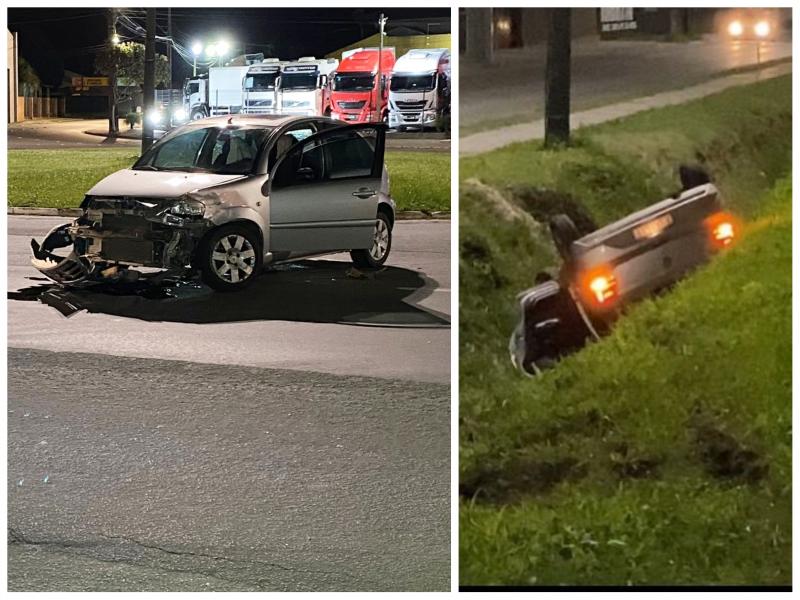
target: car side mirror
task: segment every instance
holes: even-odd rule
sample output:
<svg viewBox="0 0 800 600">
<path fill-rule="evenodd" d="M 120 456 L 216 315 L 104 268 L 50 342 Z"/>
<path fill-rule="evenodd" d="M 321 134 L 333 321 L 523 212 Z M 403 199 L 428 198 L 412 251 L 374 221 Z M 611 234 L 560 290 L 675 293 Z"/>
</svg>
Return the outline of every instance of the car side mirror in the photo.
<svg viewBox="0 0 800 600">
<path fill-rule="evenodd" d="M 315 176 L 313 169 L 310 167 L 300 167 L 296 172 L 296 176 L 297 180 L 302 180 L 306 181 L 313 180 Z"/>
</svg>

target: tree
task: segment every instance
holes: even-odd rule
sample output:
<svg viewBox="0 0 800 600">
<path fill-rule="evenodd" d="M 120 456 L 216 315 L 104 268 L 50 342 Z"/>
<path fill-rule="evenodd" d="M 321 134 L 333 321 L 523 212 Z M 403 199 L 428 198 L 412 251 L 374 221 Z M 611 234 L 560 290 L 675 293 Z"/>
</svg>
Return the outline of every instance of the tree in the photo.
<svg viewBox="0 0 800 600">
<path fill-rule="evenodd" d="M 18 79 L 20 88 L 23 96 L 27 96 L 35 94 L 41 88 L 41 79 L 36 71 L 25 58 L 20 56 L 18 59 Z"/>
<path fill-rule="evenodd" d="M 109 76 L 110 79 L 115 77 L 117 85 L 112 86 L 112 114 L 116 116 L 117 112 L 116 108 L 119 103 L 132 98 L 131 89 L 137 87 L 141 90 L 144 84 L 145 58 L 145 45 L 135 42 L 127 42 L 115 45 L 110 45 L 98 54 L 95 61 L 95 68 L 102 75 Z M 155 79 L 156 85 L 163 85 L 169 83 L 169 69 L 167 57 L 160 54 L 155 57 Z M 117 131 L 116 118 L 112 118 L 109 124 L 109 134 Z"/>
<path fill-rule="evenodd" d="M 550 147 L 569 143 L 570 121 L 570 98 L 571 26 L 571 8 L 551 8 L 547 48 L 545 92 L 545 146 Z"/>
</svg>

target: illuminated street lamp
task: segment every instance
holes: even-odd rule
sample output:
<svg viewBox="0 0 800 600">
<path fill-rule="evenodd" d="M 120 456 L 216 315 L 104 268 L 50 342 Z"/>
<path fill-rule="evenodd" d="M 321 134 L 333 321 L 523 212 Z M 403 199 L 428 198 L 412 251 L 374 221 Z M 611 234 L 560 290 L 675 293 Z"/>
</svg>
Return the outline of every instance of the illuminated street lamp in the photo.
<svg viewBox="0 0 800 600">
<path fill-rule="evenodd" d="M 202 52 L 202 44 L 199 42 L 194 42 L 191 49 L 194 57 L 193 64 L 193 76 L 196 77 L 197 65 L 197 58 Z"/>
<path fill-rule="evenodd" d="M 113 45 L 118 45 L 120 42 L 120 38 L 118 34 L 116 33 L 115 32 L 111 39 Z"/>
<path fill-rule="evenodd" d="M 230 51 L 230 47 L 227 41 L 222 40 L 217 42 L 216 46 L 216 50 L 219 57 L 219 63 L 221 66 L 225 55 Z"/>
</svg>

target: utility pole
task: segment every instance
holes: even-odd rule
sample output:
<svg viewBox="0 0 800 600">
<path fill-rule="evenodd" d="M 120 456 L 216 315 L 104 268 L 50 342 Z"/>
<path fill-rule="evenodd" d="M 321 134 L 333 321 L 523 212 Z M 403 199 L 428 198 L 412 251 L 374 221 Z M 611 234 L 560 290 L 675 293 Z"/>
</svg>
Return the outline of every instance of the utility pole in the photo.
<svg viewBox="0 0 800 600">
<path fill-rule="evenodd" d="M 116 64 L 114 60 L 109 75 L 109 96 L 108 119 L 108 135 L 114 135 L 118 133 L 118 122 L 116 101 L 117 95 L 117 87 Z M 113 41 L 116 33 L 115 28 L 118 8 L 109 8 L 107 14 L 107 36 L 106 43 L 108 51 L 112 56 L 115 56 L 115 45 Z"/>
<path fill-rule="evenodd" d="M 477 62 L 488 64 L 492 63 L 494 59 L 494 17 L 492 8 L 466 8 L 466 57 Z"/>
<path fill-rule="evenodd" d="M 570 84 L 571 40 L 571 10 L 567 8 L 551 8 L 547 48 L 545 92 L 545 147 L 551 147 L 569 143 L 570 121 Z"/>
<path fill-rule="evenodd" d="M 379 19 L 379 44 L 378 67 L 378 90 L 376 107 L 378 123 L 382 121 L 383 96 L 384 90 L 384 80 L 382 70 L 382 59 L 384 44 L 384 30 L 387 19 L 384 17 L 384 13 L 381 13 Z"/>
<path fill-rule="evenodd" d="M 152 112 L 154 106 L 155 86 L 155 41 L 156 17 L 155 8 L 146 8 L 146 19 L 145 55 L 143 92 L 144 98 L 144 114 L 142 140 L 142 154 L 147 151 L 154 141 L 154 126 L 148 117 Z"/>
<path fill-rule="evenodd" d="M 171 91 L 172 87 L 173 76 L 172 45 L 172 37 L 171 14 L 171 8 L 167 8 L 167 34 L 168 38 L 167 43 L 167 52 L 169 71 L 169 80 L 168 87 Z"/>
</svg>

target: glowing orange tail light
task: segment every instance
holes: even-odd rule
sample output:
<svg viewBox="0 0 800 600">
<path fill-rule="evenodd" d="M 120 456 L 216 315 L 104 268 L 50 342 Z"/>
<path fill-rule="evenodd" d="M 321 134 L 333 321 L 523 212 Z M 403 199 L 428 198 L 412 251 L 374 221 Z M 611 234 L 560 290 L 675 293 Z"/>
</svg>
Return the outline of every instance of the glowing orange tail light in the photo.
<svg viewBox="0 0 800 600">
<path fill-rule="evenodd" d="M 713 244 L 718 247 L 725 247 L 730 245 L 736 236 L 738 231 L 738 226 L 734 218 L 730 215 L 723 213 L 717 213 L 708 219 L 706 223 Z"/>
<path fill-rule="evenodd" d="M 607 269 L 592 271 L 585 277 L 585 293 L 594 304 L 605 306 L 611 304 L 617 295 L 617 282 L 612 272 Z"/>
</svg>

